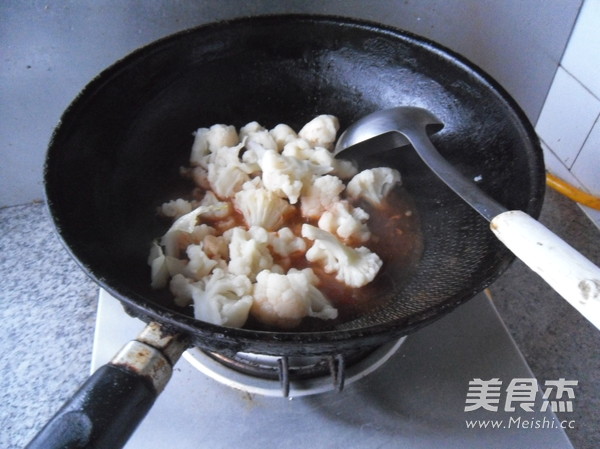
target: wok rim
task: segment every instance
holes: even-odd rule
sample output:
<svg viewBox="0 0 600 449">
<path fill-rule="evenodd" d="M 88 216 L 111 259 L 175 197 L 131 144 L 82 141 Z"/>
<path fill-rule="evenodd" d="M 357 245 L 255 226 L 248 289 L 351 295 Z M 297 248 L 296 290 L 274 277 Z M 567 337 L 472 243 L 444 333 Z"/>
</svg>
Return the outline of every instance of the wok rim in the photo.
<svg viewBox="0 0 600 449">
<path fill-rule="evenodd" d="M 44 166 L 44 184 L 46 208 L 50 216 L 59 239 L 70 255 L 89 277 L 121 302 L 128 313 L 145 321 L 157 321 L 167 329 L 190 335 L 197 346 L 204 346 L 205 341 L 217 339 L 228 346 L 251 352 L 253 347 L 260 347 L 261 352 L 277 355 L 298 352 L 290 345 L 299 343 L 317 348 L 323 345 L 335 345 L 340 342 L 349 347 L 358 341 L 376 345 L 397 337 L 408 334 L 434 321 L 473 297 L 500 277 L 515 259 L 512 254 L 504 258 L 502 266 L 482 284 L 472 288 L 470 292 L 430 307 L 401 321 L 397 320 L 357 329 L 320 331 L 316 332 L 276 332 L 222 327 L 204 322 L 156 303 L 135 292 L 114 286 L 85 261 L 85 255 L 81 256 L 64 235 L 62 219 L 56 212 L 50 186 L 49 168 L 52 163 L 52 153 L 56 151 L 56 142 L 61 133 L 66 133 L 70 119 L 84 104 L 86 98 L 94 94 L 113 76 L 139 58 L 187 35 L 247 22 L 262 23 L 286 21 L 341 25 L 350 28 L 364 29 L 415 45 L 451 61 L 486 85 L 506 106 L 514 115 L 532 147 L 536 149 L 538 162 L 537 179 L 532 179 L 532 191 L 536 185 L 537 190 L 524 211 L 537 218 L 541 210 L 545 190 L 543 180 L 544 166 L 543 155 L 538 137 L 531 123 L 519 105 L 498 82 L 482 69 L 463 56 L 432 40 L 398 28 L 366 20 L 332 15 L 290 14 L 272 14 L 245 17 L 208 23 L 173 33 L 144 45 L 114 62 L 89 81 L 64 111 L 50 139 Z"/>
</svg>

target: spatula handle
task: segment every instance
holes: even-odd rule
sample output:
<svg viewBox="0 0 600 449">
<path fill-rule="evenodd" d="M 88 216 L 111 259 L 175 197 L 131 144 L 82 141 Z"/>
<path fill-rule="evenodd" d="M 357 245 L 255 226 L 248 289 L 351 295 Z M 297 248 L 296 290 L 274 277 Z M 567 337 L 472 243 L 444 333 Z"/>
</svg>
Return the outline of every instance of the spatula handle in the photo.
<svg viewBox="0 0 600 449">
<path fill-rule="evenodd" d="M 493 218 L 490 224 L 492 230 L 499 240 L 530 268 L 543 278 L 548 284 L 593 324 L 600 330 L 600 268 L 586 258 L 540 223 L 522 211 L 507 211 Z"/>
</svg>

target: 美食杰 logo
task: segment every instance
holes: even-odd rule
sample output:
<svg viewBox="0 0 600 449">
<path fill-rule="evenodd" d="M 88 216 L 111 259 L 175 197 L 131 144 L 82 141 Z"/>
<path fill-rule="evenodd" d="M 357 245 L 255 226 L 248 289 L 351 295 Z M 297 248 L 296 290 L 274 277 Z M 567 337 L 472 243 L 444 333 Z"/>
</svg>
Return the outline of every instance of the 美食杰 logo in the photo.
<svg viewBox="0 0 600 449">
<path fill-rule="evenodd" d="M 469 383 L 465 403 L 464 412 L 472 412 L 478 410 L 513 412 L 522 411 L 529 413 L 549 411 L 567 413 L 573 411 L 573 401 L 575 397 L 575 389 L 578 385 L 578 381 L 561 378 L 557 380 L 546 380 L 543 385 L 534 378 L 514 378 L 505 385 L 499 378 L 493 378 L 486 380 L 479 378 L 473 378 Z M 467 428 L 509 428 L 513 427 L 522 428 L 574 428 L 574 420 L 554 421 L 545 416 L 533 415 L 530 420 L 525 414 L 525 416 L 511 417 L 507 420 L 466 420 Z"/>
</svg>

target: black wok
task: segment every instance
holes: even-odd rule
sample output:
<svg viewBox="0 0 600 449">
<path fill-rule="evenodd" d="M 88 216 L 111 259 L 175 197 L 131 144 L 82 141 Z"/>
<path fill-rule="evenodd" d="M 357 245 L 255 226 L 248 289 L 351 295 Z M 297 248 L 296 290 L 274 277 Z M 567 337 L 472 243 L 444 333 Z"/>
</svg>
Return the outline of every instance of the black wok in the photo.
<svg viewBox="0 0 600 449">
<path fill-rule="evenodd" d="M 50 144 L 45 170 L 47 203 L 60 237 L 84 270 L 121 302 L 129 313 L 147 322 L 160 322 L 162 331 L 182 335 L 185 342 L 213 351 L 232 353 L 243 351 L 285 356 L 332 354 L 379 345 L 434 321 L 491 284 L 508 266 L 513 257 L 491 233 L 486 222 L 431 174 L 411 151 L 391 152 L 370 163 L 393 166 L 402 171 L 404 188 L 411 194 L 421 220 L 424 246 L 422 257 L 409 278 L 394 271 L 393 263 L 384 272 L 392 288 L 382 292 L 382 307 L 323 332 L 270 332 L 224 328 L 199 321 L 171 305 L 163 293 L 151 290 L 147 260 L 149 243 L 169 226 L 155 214 L 157 205 L 190 189 L 178 170 L 186 164 L 195 129 L 221 122 L 240 126 L 255 119 L 268 128 L 283 122 L 297 128 L 322 112 L 339 116 L 342 128 L 374 110 L 404 105 L 426 107 L 446 124 L 432 140 L 442 154 L 469 177 L 480 179 L 480 187 L 508 209 L 520 209 L 536 217 L 540 211 L 544 189 L 544 165 L 536 134 L 518 106 L 496 82 L 464 58 L 425 39 L 379 25 L 338 18 L 306 16 L 272 16 L 218 23 L 179 33 L 138 50 L 104 71 L 86 87 L 64 114 Z M 132 421 L 121 425 L 110 445 L 121 444 L 152 401 L 139 400 L 143 404 Z M 81 439 L 100 439 L 92 417 L 92 429 Z M 50 424 L 45 438 L 60 425 Z M 78 410 L 76 405 L 62 410 Z"/>
</svg>

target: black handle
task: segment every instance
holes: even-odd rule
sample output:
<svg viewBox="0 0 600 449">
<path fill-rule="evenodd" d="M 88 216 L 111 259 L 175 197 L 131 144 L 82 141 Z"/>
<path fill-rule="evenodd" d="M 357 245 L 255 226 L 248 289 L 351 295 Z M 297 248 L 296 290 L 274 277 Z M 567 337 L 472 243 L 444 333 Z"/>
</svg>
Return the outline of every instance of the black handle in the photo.
<svg viewBox="0 0 600 449">
<path fill-rule="evenodd" d="M 152 406 L 158 394 L 149 379 L 121 367 L 108 364 L 98 369 L 80 388 L 75 394 L 55 415 L 25 449 L 74 449 L 78 448 L 111 449 L 121 448 Z"/>
</svg>

